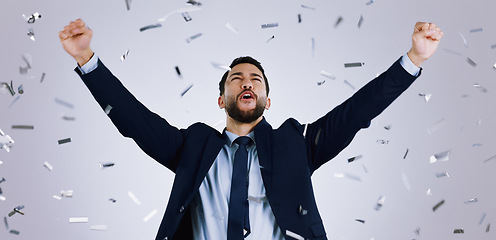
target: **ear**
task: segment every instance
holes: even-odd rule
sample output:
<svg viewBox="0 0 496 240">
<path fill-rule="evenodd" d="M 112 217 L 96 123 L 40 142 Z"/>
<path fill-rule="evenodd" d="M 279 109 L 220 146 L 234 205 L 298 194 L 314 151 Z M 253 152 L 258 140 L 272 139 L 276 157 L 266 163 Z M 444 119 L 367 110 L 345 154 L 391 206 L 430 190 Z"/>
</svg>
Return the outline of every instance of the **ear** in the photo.
<svg viewBox="0 0 496 240">
<path fill-rule="evenodd" d="M 219 96 L 218 101 L 218 105 L 220 109 L 224 109 L 225 107 L 225 99 L 224 94 L 221 96 Z"/>
<path fill-rule="evenodd" d="M 268 110 L 269 110 L 269 109 L 271 105 L 271 99 L 269 98 L 267 98 L 265 109 Z"/>
</svg>

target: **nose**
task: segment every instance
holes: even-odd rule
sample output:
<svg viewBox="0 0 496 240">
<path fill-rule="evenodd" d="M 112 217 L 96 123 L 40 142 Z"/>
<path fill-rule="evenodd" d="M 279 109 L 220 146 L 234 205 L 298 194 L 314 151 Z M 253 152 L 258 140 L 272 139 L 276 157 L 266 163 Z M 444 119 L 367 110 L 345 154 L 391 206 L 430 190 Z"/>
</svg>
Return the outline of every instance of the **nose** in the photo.
<svg viewBox="0 0 496 240">
<path fill-rule="evenodd" d="M 242 84 L 242 88 L 245 89 L 251 89 L 253 88 L 253 84 L 252 83 L 249 79 L 245 79 Z"/>
</svg>

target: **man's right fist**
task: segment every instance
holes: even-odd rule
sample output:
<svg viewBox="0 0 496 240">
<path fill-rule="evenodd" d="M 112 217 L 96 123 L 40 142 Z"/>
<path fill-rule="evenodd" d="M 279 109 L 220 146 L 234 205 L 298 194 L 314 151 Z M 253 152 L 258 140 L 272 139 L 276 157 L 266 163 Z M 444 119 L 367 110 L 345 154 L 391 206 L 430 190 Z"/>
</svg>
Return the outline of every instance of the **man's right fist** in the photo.
<svg viewBox="0 0 496 240">
<path fill-rule="evenodd" d="M 63 30 L 59 32 L 59 37 L 64 49 L 74 58 L 81 67 L 90 60 L 93 55 L 90 45 L 91 39 L 93 34 L 92 30 L 86 27 L 84 21 L 78 19 L 68 24 L 70 25 L 65 26 Z"/>
</svg>

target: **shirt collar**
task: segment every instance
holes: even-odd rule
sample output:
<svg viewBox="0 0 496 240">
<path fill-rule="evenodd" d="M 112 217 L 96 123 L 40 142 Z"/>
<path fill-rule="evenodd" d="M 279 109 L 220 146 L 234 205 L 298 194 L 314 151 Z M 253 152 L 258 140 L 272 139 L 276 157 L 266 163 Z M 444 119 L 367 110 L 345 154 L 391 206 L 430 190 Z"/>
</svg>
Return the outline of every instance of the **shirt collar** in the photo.
<svg viewBox="0 0 496 240">
<path fill-rule="evenodd" d="M 224 133 L 226 136 L 226 144 L 230 147 L 231 147 L 234 140 L 238 138 L 239 136 L 226 130 L 225 129 Z M 255 144 L 256 144 L 253 130 L 252 132 L 251 132 L 247 135 L 246 136 L 250 137 Z"/>
</svg>

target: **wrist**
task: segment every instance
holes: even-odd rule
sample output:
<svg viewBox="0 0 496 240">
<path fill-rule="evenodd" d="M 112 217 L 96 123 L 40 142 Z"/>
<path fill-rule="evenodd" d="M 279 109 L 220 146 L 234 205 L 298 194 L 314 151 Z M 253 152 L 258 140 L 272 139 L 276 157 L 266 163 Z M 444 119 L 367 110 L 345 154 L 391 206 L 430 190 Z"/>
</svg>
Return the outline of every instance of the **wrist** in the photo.
<svg viewBox="0 0 496 240">
<path fill-rule="evenodd" d="M 94 54 L 91 49 L 87 49 L 89 50 L 84 51 L 81 55 L 77 56 L 74 57 L 80 67 L 84 65 L 92 58 Z"/>
<path fill-rule="evenodd" d="M 410 49 L 410 50 L 407 54 L 407 55 L 414 65 L 420 68 L 423 63 L 426 59 L 423 58 L 414 53 L 412 49 Z"/>
</svg>

